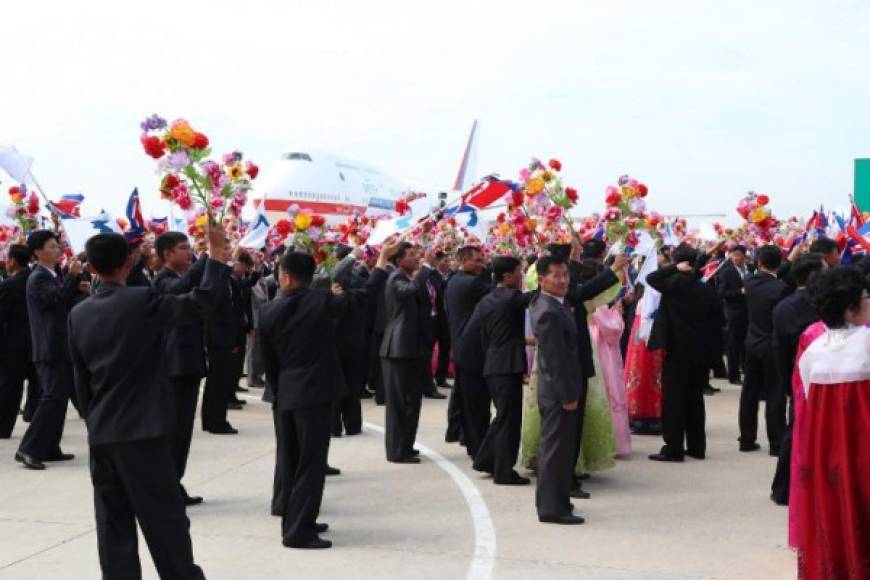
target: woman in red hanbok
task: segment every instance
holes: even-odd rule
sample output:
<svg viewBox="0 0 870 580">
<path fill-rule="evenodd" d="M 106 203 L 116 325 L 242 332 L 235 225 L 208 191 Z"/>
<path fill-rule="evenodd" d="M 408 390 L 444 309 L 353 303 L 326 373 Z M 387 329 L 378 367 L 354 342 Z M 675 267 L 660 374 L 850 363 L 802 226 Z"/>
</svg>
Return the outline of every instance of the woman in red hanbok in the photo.
<svg viewBox="0 0 870 580">
<path fill-rule="evenodd" d="M 630 427 L 634 434 L 661 435 L 662 390 L 661 377 L 664 350 L 651 351 L 647 348 L 646 341 L 653 321 L 642 318 L 644 296 L 637 307 L 626 354 L 624 369 L 624 380 Z"/>
<path fill-rule="evenodd" d="M 790 514 L 796 535 L 799 578 L 808 580 L 823 579 L 838 580 L 870 578 L 870 327 L 870 303 L 862 274 L 853 268 L 836 268 L 820 274 L 813 284 L 812 293 L 825 329 L 801 354 L 797 364 L 800 380 L 802 401 L 800 415 L 796 416 L 795 483 L 797 509 Z"/>
</svg>

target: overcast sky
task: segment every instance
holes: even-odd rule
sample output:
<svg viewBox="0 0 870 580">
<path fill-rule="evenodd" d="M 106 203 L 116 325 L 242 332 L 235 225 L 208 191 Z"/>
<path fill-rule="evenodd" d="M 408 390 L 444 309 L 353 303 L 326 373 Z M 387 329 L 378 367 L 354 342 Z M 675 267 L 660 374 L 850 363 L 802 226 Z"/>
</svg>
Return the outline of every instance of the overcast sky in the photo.
<svg viewBox="0 0 870 580">
<path fill-rule="evenodd" d="M 863 1 L 746 0 L 502 2 L 464 0 L 410 1 L 210 1 L 83 2 L 11 2 L 4 5 L 0 22 L 0 139 L 35 157 L 34 173 L 52 197 L 76 191 L 86 195 L 85 214 L 104 208 L 120 214 L 134 184 L 141 188 L 145 216 L 166 214 L 156 200 L 154 164 L 140 149 L 138 122 L 149 113 L 186 118 L 208 135 L 219 153 L 238 148 L 263 166 L 291 147 L 323 149 L 365 161 L 397 176 L 442 187 L 451 186 L 473 118 L 482 122 L 477 169 L 513 178 L 530 156 L 561 158 L 567 180 L 579 188 L 584 213 L 603 208 L 603 188 L 626 172 L 650 185 L 649 205 L 665 213 L 723 213 L 736 221 L 735 204 L 747 189 L 768 192 L 776 215 L 808 214 L 813 206 L 843 204 L 852 187 L 854 157 L 870 156 L 870 3 Z"/>
</svg>

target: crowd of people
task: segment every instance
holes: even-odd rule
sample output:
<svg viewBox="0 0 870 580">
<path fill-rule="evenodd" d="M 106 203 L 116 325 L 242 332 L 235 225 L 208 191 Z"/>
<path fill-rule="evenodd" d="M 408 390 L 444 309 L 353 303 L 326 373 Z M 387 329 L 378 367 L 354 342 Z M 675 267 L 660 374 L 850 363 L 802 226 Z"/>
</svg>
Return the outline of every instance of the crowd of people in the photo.
<svg viewBox="0 0 870 580">
<path fill-rule="evenodd" d="M 867 428 L 870 423 L 870 258 L 841 266 L 838 244 L 823 237 L 785 252 L 777 246 L 665 246 L 644 261 L 615 250 L 599 239 L 550 245 L 531 256 L 487 255 L 481 247 L 467 245 L 450 254 L 393 237 L 380 247 L 341 248 L 337 265 L 323 273 L 310 254 L 281 246 L 262 260 L 229 246 L 220 227 L 209 226 L 207 251 L 196 257 L 185 234 L 171 231 L 133 247 L 119 234 L 96 234 L 77 259 L 64 260 L 57 233 L 40 229 L 9 250 L 0 295 L 0 437 L 10 438 L 19 414 L 28 423 L 14 458 L 26 468 L 44 471 L 46 463 L 73 459 L 61 446 L 69 401 L 86 421 L 101 567 L 105 578 L 139 577 L 135 522 L 139 523 L 160 576 L 166 578 L 204 578 L 194 561 L 186 508 L 204 501 L 182 486 L 200 399 L 201 430 L 214 435 L 237 435 L 227 416 L 245 404 L 236 392 L 260 387 L 273 412 L 277 452 L 271 512 L 281 518 L 282 544 L 295 548 L 329 548 L 328 524 L 318 521 L 326 476 L 340 473 L 327 462 L 331 438 L 360 434 L 364 397 L 385 406 L 385 459 L 396 464 L 420 464 L 415 444 L 423 398 L 444 398 L 449 389 L 444 440 L 464 446 L 475 470 L 490 474 L 495 485 L 529 485 L 519 466 L 535 472 L 538 521 L 569 526 L 584 523 L 571 500 L 590 498 L 582 480 L 631 454 L 631 436 L 662 435 L 664 445 L 648 459 L 665 463 L 707 457 L 704 396 L 715 396 L 711 375 L 740 386 L 737 450 L 758 452 L 758 413 L 763 401 L 768 452 L 777 458 L 770 499 L 789 508 L 789 538 L 804 578 L 861 578 L 870 575 L 870 473 Z"/>
</svg>

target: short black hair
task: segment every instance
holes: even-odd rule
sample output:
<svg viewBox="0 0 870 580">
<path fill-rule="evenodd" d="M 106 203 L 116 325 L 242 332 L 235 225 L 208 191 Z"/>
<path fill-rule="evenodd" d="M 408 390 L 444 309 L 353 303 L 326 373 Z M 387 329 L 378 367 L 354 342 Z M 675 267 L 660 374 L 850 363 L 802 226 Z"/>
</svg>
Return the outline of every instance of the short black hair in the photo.
<svg viewBox="0 0 870 580">
<path fill-rule="evenodd" d="M 528 265 L 529 266 L 533 266 L 538 259 L 538 256 L 535 254 L 530 254 L 526 257 L 526 261 Z"/>
<path fill-rule="evenodd" d="M 772 244 L 768 244 L 761 247 L 758 251 L 756 258 L 761 266 L 769 270 L 776 270 L 782 264 L 782 250 L 777 246 Z"/>
<path fill-rule="evenodd" d="M 86 241 L 85 249 L 89 263 L 100 275 L 111 275 L 118 271 L 124 264 L 130 254 L 130 246 L 122 234 L 114 233 L 96 234 Z"/>
<path fill-rule="evenodd" d="M 439 250 L 440 251 L 436 251 L 434 256 L 436 260 L 441 260 L 447 257 L 447 253 L 443 251 Z"/>
<path fill-rule="evenodd" d="M 27 245 L 19 244 L 13 244 L 9 247 L 8 258 L 15 262 L 19 268 L 26 268 L 31 260 L 31 251 Z"/>
<path fill-rule="evenodd" d="M 457 253 L 458 260 L 461 262 L 472 258 L 478 253 L 482 251 L 479 246 L 468 245 L 460 248 Z"/>
<path fill-rule="evenodd" d="M 335 253 L 338 260 L 342 260 L 352 252 L 353 248 L 347 244 L 339 243 L 336 247 Z"/>
<path fill-rule="evenodd" d="M 585 257 L 599 260 L 606 250 L 606 245 L 604 241 L 599 239 L 592 238 L 583 243 L 583 253 Z"/>
<path fill-rule="evenodd" d="M 535 264 L 536 271 L 539 277 L 545 276 L 549 273 L 551 266 L 566 265 L 566 261 L 557 256 L 551 256 L 545 256 L 538 259 Z"/>
<path fill-rule="evenodd" d="M 795 283 L 799 286 L 805 286 L 812 275 L 822 270 L 824 258 L 823 255 L 816 253 L 807 253 L 800 256 L 796 259 L 789 272 Z"/>
<path fill-rule="evenodd" d="M 51 231 L 42 229 L 32 232 L 27 239 L 27 245 L 31 252 L 31 253 L 43 249 L 45 245 L 49 240 L 53 239 L 59 243 L 58 235 Z"/>
<path fill-rule="evenodd" d="M 411 243 L 406 241 L 400 243 L 395 253 L 390 259 L 390 260 L 395 266 L 400 259 L 404 258 L 408 251 L 415 246 Z"/>
<path fill-rule="evenodd" d="M 810 287 L 810 294 L 822 321 L 830 328 L 842 327 L 845 323 L 845 314 L 847 310 L 855 310 L 860 308 L 865 290 L 865 278 L 858 269 L 846 266 L 828 269 L 813 277 Z"/>
<path fill-rule="evenodd" d="M 285 253 L 280 264 L 280 269 L 301 283 L 306 286 L 310 284 L 316 269 L 316 263 L 313 257 L 309 254 L 297 251 Z"/>
<path fill-rule="evenodd" d="M 839 248 L 836 242 L 829 238 L 819 238 L 812 242 L 809 248 L 809 252 L 818 253 L 823 255 L 827 255 L 836 250 L 839 252 Z"/>
<path fill-rule="evenodd" d="M 181 232 L 173 231 L 167 231 L 158 236 L 155 243 L 155 249 L 159 258 L 164 261 L 165 257 L 165 252 L 173 250 L 178 245 L 189 241 L 187 235 Z"/>
<path fill-rule="evenodd" d="M 747 247 L 741 244 L 736 244 L 738 245 L 733 246 L 730 251 L 731 253 L 736 252 L 740 252 L 745 255 L 747 254 Z"/>
<path fill-rule="evenodd" d="M 254 265 L 254 261 L 249 252 L 243 251 L 238 254 L 237 261 L 242 264 L 246 266 L 251 267 Z"/>
<path fill-rule="evenodd" d="M 555 243 L 551 243 L 546 246 L 546 250 L 548 251 L 551 256 L 559 258 L 564 261 L 568 261 L 570 257 L 571 249 L 570 244 Z"/>
<path fill-rule="evenodd" d="M 492 270 L 494 279 L 497 284 L 503 281 L 505 275 L 512 273 L 520 266 L 521 262 L 516 258 L 512 256 L 498 256 L 492 259 Z"/>
<path fill-rule="evenodd" d="M 683 262 L 687 262 L 694 268 L 697 255 L 697 250 L 686 244 L 681 244 L 675 248 L 672 253 L 672 261 L 676 264 Z"/>
</svg>

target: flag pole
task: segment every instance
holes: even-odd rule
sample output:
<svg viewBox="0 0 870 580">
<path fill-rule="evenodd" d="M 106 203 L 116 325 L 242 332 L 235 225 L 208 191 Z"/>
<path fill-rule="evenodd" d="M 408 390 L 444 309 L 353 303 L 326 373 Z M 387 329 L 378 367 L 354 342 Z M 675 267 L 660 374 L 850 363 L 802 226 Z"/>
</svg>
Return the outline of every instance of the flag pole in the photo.
<svg viewBox="0 0 870 580">
<path fill-rule="evenodd" d="M 52 208 L 54 207 L 52 202 L 48 198 L 46 194 L 38 181 L 35 177 L 29 168 L 27 171 L 30 178 L 42 197 L 45 203 L 47 208 L 51 214 L 57 217 L 57 224 L 59 229 L 65 231 L 63 226 L 62 219 Z"/>
</svg>

